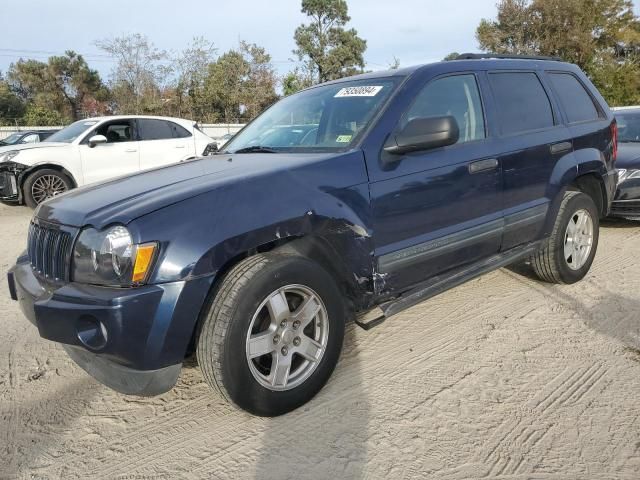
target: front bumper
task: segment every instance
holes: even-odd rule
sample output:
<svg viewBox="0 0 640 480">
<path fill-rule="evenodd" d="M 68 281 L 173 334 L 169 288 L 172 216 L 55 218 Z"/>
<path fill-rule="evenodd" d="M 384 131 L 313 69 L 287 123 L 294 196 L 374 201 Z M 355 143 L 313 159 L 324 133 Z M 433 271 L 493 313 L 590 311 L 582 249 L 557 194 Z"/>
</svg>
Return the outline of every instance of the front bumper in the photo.
<svg viewBox="0 0 640 480">
<path fill-rule="evenodd" d="M 640 219 L 640 178 L 632 178 L 624 181 L 618 184 L 612 207 L 610 216 L 631 219 Z"/>
<path fill-rule="evenodd" d="M 23 313 L 37 328 L 41 337 L 63 344 L 70 357 L 81 367 L 100 382 L 121 393 L 141 395 L 155 395 L 170 390 L 177 380 L 183 360 L 189 349 L 197 320 L 212 281 L 210 277 L 136 288 L 109 288 L 70 283 L 57 285 L 42 281 L 33 271 L 27 259 L 24 255 L 8 273 L 9 289 L 13 299 L 17 300 Z"/>
<path fill-rule="evenodd" d="M 20 201 L 20 192 L 18 186 L 18 176 L 15 172 L 8 170 L 4 171 L 0 171 L 0 201 L 12 202 L 16 202 Z"/>
</svg>

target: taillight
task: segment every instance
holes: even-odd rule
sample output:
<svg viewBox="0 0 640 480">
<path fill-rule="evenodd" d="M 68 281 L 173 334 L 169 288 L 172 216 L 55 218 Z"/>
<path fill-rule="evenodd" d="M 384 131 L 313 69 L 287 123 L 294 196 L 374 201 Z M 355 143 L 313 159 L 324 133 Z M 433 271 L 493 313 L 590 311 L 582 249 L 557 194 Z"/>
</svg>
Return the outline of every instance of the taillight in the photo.
<svg viewBox="0 0 640 480">
<path fill-rule="evenodd" d="M 617 158 L 618 146 L 618 131 L 617 122 L 614 120 L 611 125 L 612 143 L 612 161 L 614 164 Z"/>
</svg>

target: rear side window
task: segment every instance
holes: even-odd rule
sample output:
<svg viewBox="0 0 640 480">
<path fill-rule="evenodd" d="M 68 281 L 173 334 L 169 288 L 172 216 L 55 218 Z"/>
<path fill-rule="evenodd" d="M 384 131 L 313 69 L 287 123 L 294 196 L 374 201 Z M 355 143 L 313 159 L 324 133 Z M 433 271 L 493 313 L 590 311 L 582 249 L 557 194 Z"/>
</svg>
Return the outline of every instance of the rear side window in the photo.
<svg viewBox="0 0 640 480">
<path fill-rule="evenodd" d="M 171 129 L 173 134 L 173 138 L 186 138 L 191 136 L 191 133 L 183 127 L 175 123 L 171 122 L 167 122 L 169 125 Z"/>
<path fill-rule="evenodd" d="M 586 121 L 596 120 L 600 117 L 598 111 L 595 106 L 592 98 L 575 76 L 568 73 L 548 73 L 554 89 L 557 94 L 560 101 L 570 123 L 574 123 Z"/>
<path fill-rule="evenodd" d="M 496 102 L 497 111 L 502 133 L 506 135 L 552 127 L 554 123 L 553 111 L 548 97 L 536 74 L 527 72 L 502 72 L 500 73 L 490 73 L 489 79 Z"/>
<path fill-rule="evenodd" d="M 173 131 L 168 121 L 153 119 L 138 119 L 138 129 L 140 140 L 146 141 L 151 140 L 155 140 L 170 139 L 174 138 Z"/>
<path fill-rule="evenodd" d="M 474 74 L 465 74 L 441 78 L 428 83 L 418 95 L 403 120 L 402 127 L 411 120 L 417 118 L 452 116 L 456 119 L 460 132 L 458 143 L 463 143 L 485 138 L 485 130 L 483 110 L 480 96 Z"/>
</svg>

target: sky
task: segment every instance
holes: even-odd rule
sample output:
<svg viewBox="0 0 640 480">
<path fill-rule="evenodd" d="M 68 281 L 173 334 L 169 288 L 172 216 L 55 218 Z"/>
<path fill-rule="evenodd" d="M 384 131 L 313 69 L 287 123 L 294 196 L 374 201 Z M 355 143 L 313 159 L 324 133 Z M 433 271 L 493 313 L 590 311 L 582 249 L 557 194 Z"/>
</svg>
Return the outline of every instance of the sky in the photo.
<svg viewBox="0 0 640 480">
<path fill-rule="evenodd" d="M 295 66 L 293 34 L 297 26 L 306 21 L 300 10 L 301 0 L 190 0 L 182 2 L 171 0 L 111 0 L 104 2 L 88 2 L 81 0 L 24 0 L 2 2 L 0 8 L 2 23 L 0 38 L 0 71 L 6 72 L 10 64 L 22 57 L 46 61 L 48 56 L 61 54 L 70 49 L 83 54 L 91 67 L 97 69 L 106 80 L 115 63 L 95 46 L 94 41 L 130 33 L 143 33 L 159 48 L 176 53 L 186 48 L 194 37 L 202 36 L 213 42 L 220 53 L 236 47 L 241 39 L 265 47 L 270 54 L 277 71 L 284 74 Z M 351 25 L 368 43 L 365 59 L 369 70 L 385 70 L 393 61 L 394 56 L 405 66 L 440 60 L 452 51 L 465 52 L 478 50 L 475 38 L 475 30 L 481 18 L 492 18 L 496 15 L 495 0 L 348 0 Z"/>
</svg>

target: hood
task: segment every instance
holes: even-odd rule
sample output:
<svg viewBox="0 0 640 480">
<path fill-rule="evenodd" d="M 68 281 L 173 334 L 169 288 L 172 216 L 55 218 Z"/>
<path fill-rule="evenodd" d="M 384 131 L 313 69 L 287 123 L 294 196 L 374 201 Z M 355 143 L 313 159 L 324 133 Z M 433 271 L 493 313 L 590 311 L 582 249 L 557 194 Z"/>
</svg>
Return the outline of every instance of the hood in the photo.
<svg viewBox="0 0 640 480">
<path fill-rule="evenodd" d="M 635 168 L 640 170 L 640 142 L 620 142 L 618 145 L 618 150 L 616 164 L 617 168 L 631 169 Z"/>
<path fill-rule="evenodd" d="M 18 151 L 34 149 L 39 148 L 50 148 L 63 147 L 67 147 L 71 144 L 59 142 L 39 142 L 37 143 L 31 143 L 12 145 L 0 145 L 0 154 L 5 153 L 9 151 Z"/>
<path fill-rule="evenodd" d="M 207 192 L 227 182 L 236 182 L 240 185 L 243 180 L 269 172 L 285 169 L 289 172 L 297 166 L 317 162 L 336 154 L 309 154 L 305 155 L 285 154 L 244 154 L 242 155 L 219 155 L 206 157 L 148 171 L 72 190 L 58 197 L 49 200 L 40 205 L 35 214 L 40 219 L 77 227 L 88 225 L 100 228 L 112 223 L 121 223 L 126 224 L 141 216 L 181 201 Z"/>
</svg>

